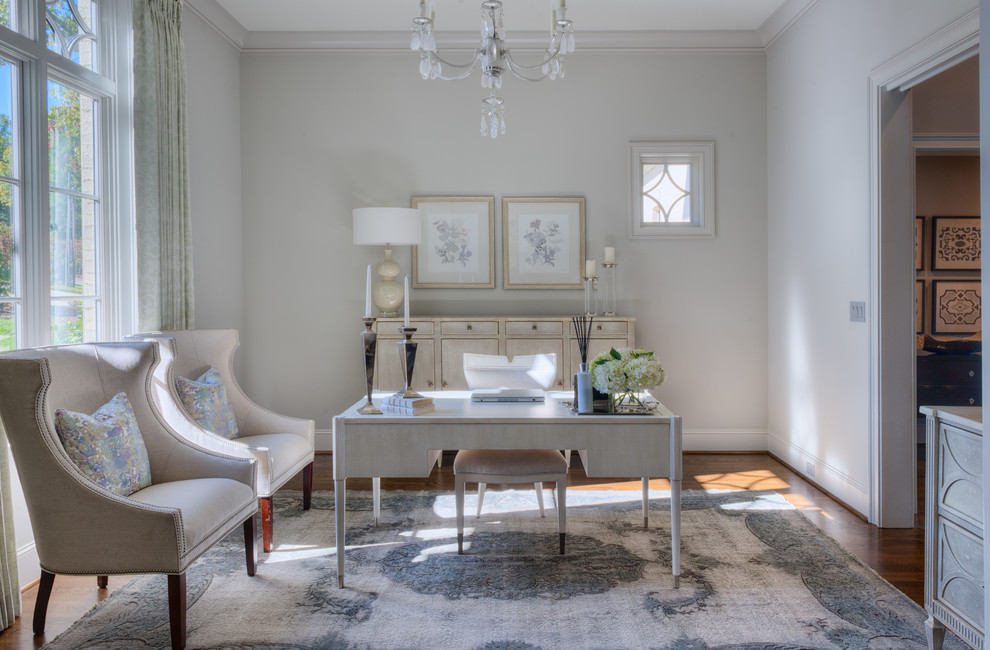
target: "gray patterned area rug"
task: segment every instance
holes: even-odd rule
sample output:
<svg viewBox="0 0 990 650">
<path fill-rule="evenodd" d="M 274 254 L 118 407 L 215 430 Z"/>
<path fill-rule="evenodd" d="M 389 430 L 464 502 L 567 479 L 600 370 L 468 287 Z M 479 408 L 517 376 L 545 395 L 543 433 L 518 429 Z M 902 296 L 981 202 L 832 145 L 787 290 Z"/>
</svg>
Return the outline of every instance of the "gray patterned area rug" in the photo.
<svg viewBox="0 0 990 650">
<path fill-rule="evenodd" d="M 349 492 L 346 589 L 337 589 L 332 494 L 315 493 L 311 511 L 301 511 L 299 493 L 281 492 L 276 497 L 276 549 L 264 556 L 253 579 L 244 571 L 242 535 L 233 533 L 188 570 L 188 647 L 269 650 L 296 648 L 669 648 L 674 649 L 925 648 L 924 610 L 842 549 L 774 492 L 686 492 L 683 497 L 681 589 L 672 588 L 668 492 L 651 492 L 651 528 L 643 529 L 639 492 L 574 490 L 568 492 L 568 553 L 558 556 L 556 518 L 549 490 L 547 518 L 540 519 L 532 489 L 487 493 L 482 519 L 473 518 L 475 501 L 469 496 L 465 555 L 457 555 L 453 494 L 445 492 L 384 492 L 381 526 L 373 526 L 370 492 Z M 49 645 L 53 650 L 70 648 L 131 649 L 169 647 L 165 576 L 141 576 L 115 592 Z"/>
</svg>

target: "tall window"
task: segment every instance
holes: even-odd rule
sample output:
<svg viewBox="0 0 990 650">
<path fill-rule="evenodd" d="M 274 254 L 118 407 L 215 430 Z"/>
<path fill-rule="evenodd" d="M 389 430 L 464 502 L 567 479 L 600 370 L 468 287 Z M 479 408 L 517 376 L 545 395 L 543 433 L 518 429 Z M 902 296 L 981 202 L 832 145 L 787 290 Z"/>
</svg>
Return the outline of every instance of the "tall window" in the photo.
<svg viewBox="0 0 990 650">
<path fill-rule="evenodd" d="M 0 0 L 0 349 L 114 339 L 133 327 L 133 221 L 131 209 L 129 59 L 126 52 L 130 29 L 130 0 Z"/>
</svg>

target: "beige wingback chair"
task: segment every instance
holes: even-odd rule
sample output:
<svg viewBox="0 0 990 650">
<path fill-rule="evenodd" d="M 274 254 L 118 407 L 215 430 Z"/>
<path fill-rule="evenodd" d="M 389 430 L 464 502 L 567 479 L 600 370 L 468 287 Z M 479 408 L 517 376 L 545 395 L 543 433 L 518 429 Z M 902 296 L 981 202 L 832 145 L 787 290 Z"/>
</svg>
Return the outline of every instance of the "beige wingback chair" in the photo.
<svg viewBox="0 0 990 650">
<path fill-rule="evenodd" d="M 33 624 L 36 635 L 44 630 L 48 602 L 56 574 L 96 575 L 102 588 L 109 574 L 167 573 L 172 647 L 185 647 L 186 601 L 185 572 L 194 560 L 243 523 L 248 574 L 253 576 L 256 568 L 256 461 L 221 454 L 198 447 L 165 422 L 152 399 L 153 371 L 160 361 L 158 347 L 148 341 L 75 345 L 22 350 L 0 354 L 0 420 L 13 454 L 29 512 L 42 571 Z M 72 463 L 56 431 L 54 413 L 57 407 L 90 415 L 122 391 L 130 401 L 150 459 L 151 485 L 124 498 L 92 482 Z"/>
<path fill-rule="evenodd" d="M 236 329 L 195 329 L 150 332 L 131 335 L 127 339 L 145 339 L 159 341 L 164 362 L 156 374 L 156 399 L 166 420 L 171 423 L 184 423 L 184 430 L 196 444 L 215 451 L 239 457 L 254 458 L 258 461 L 257 492 L 259 497 L 264 551 L 271 552 L 273 542 L 273 517 L 272 498 L 275 492 L 301 471 L 303 480 L 303 509 L 308 510 L 311 504 L 315 421 L 277 414 L 255 403 L 241 389 L 233 372 L 233 356 L 239 344 L 238 333 Z M 238 433 L 236 438 L 228 439 L 202 429 L 191 420 L 181 404 L 176 391 L 175 375 L 193 379 L 197 378 L 214 366 L 219 372 L 237 423 Z"/>
</svg>

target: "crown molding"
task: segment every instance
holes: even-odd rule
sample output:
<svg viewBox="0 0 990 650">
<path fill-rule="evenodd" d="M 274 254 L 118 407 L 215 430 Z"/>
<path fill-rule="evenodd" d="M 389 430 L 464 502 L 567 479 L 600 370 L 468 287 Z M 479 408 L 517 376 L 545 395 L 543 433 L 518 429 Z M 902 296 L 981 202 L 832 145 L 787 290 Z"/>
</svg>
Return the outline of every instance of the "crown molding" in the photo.
<svg viewBox="0 0 990 650">
<path fill-rule="evenodd" d="M 249 32 L 215 0 L 184 0 L 183 11 L 190 11 L 206 23 L 238 50 L 242 50 Z"/>
<path fill-rule="evenodd" d="M 789 0 L 777 8 L 757 30 L 764 48 L 769 48 L 773 42 L 800 20 L 817 4 L 819 0 Z"/>
<path fill-rule="evenodd" d="M 740 30 L 727 31 L 584 31 L 577 34 L 579 52 L 616 53 L 717 53 L 721 54 L 764 53 L 764 48 L 757 32 Z M 324 32 L 287 32 L 258 31 L 248 32 L 242 48 L 244 54 L 296 53 L 410 53 L 408 31 Z M 478 48 L 479 37 L 477 31 L 438 32 L 438 40 L 443 52 L 473 52 Z M 508 43 L 513 51 L 540 53 L 546 49 L 547 35 L 545 31 L 513 31 Z"/>
</svg>

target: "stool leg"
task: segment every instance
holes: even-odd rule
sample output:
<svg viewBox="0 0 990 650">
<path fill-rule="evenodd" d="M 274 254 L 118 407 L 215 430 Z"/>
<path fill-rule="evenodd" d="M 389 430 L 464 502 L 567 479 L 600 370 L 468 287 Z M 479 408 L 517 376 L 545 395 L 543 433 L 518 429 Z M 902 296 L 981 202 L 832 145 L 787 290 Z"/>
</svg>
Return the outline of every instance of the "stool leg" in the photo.
<svg viewBox="0 0 990 650">
<path fill-rule="evenodd" d="M 481 516 L 482 509 L 486 488 L 486 483 L 480 482 L 478 484 L 478 501 L 477 505 L 476 518 Z"/>
<path fill-rule="evenodd" d="M 535 482 L 534 485 L 536 491 L 536 495 L 539 507 L 541 517 L 545 517 L 545 513 L 543 493 L 543 482 Z"/>
<path fill-rule="evenodd" d="M 559 550 L 560 554 L 565 554 L 566 524 L 566 475 L 557 481 L 557 498 L 558 518 L 559 540 Z"/>
<path fill-rule="evenodd" d="M 458 549 L 458 554 L 463 554 L 464 511 L 465 480 L 461 477 L 455 477 L 455 497 Z"/>
<path fill-rule="evenodd" d="M 376 527 L 379 525 L 380 511 L 380 477 L 373 477 L 372 481 L 373 485 L 373 507 L 374 523 Z"/>
</svg>

